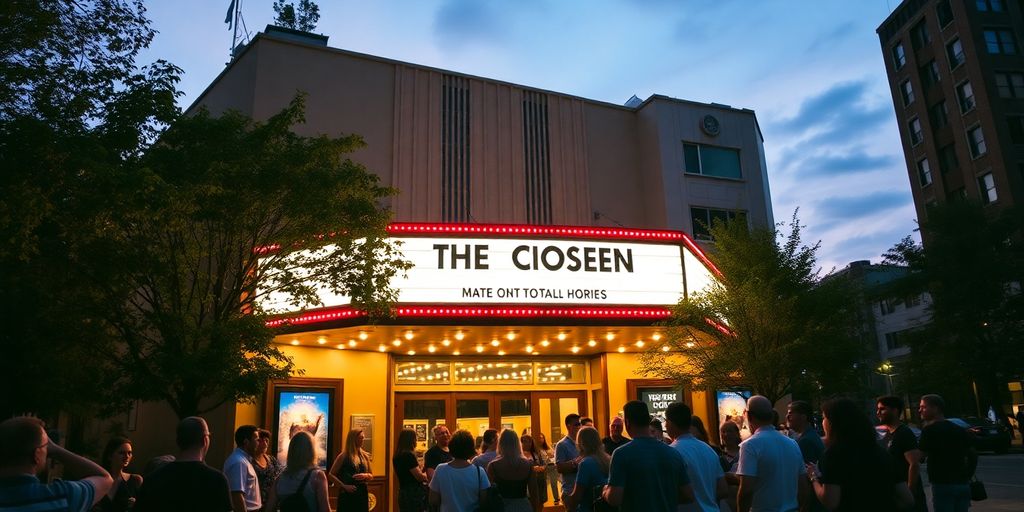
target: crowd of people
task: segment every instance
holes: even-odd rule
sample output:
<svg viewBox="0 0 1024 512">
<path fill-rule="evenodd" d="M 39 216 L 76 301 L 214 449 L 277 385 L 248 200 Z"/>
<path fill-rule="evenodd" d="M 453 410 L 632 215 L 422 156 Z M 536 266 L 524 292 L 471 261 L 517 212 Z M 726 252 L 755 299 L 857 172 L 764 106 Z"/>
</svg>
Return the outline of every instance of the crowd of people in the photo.
<svg viewBox="0 0 1024 512">
<path fill-rule="evenodd" d="M 710 445 L 704 425 L 685 403 L 669 403 L 663 421 L 652 417 L 645 403 L 632 400 L 609 425 L 609 436 L 601 438 L 590 419 L 571 413 L 564 418 L 565 436 L 551 447 L 544 434 L 491 429 L 483 433 L 479 449 L 472 433 L 438 425 L 431 430 L 435 444 L 418 459 L 416 431 L 407 428 L 398 435 L 392 462 L 397 480 L 397 502 L 400 512 L 471 512 L 476 511 L 539 512 L 550 498 L 570 512 L 643 511 L 927 511 L 920 464 L 925 457 L 934 511 L 966 512 L 970 502 L 969 484 L 977 463 L 968 432 L 945 419 L 943 399 L 937 395 L 924 395 L 917 410 L 925 424 L 919 438 L 902 422 L 904 403 L 896 396 L 880 397 L 876 403 L 878 430 L 860 404 L 845 398 L 822 403 L 824 441 L 813 425 L 811 405 L 800 400 L 790 403 L 785 417 L 789 436 L 775 427 L 780 421 L 771 401 L 759 395 L 747 399 L 744 420 L 752 434 L 744 441 L 735 422 L 722 423 L 719 446 Z M 72 510 L 77 511 L 330 511 L 329 486 L 338 487 L 336 511 L 369 511 L 368 482 L 373 479 L 362 430 L 349 431 L 344 448 L 327 471 L 320 469 L 314 436 L 301 429 L 291 437 L 283 463 L 268 453 L 270 432 L 248 424 L 235 431 L 235 448 L 220 471 L 204 464 L 211 437 L 207 423 L 200 417 L 184 418 L 176 428 L 177 455 L 154 458 L 142 475 L 127 472 L 133 455 L 131 441 L 119 436 L 108 441 L 98 464 L 52 443 L 40 420 L 19 416 L 0 423 L 0 511 Z M 43 483 L 37 476 L 50 458 L 62 464 L 66 475 L 78 477 Z"/>
</svg>

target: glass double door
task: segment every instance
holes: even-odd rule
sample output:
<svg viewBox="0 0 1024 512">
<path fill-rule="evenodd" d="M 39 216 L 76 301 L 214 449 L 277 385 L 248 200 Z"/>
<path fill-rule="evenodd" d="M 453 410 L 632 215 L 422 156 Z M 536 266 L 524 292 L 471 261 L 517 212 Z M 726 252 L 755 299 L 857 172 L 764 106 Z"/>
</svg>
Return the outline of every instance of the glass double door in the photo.
<svg viewBox="0 0 1024 512">
<path fill-rule="evenodd" d="M 510 429 L 521 435 L 528 433 L 543 432 L 552 447 L 564 434 L 564 417 L 571 413 L 587 415 L 585 393 L 572 391 L 546 391 L 542 392 L 508 392 L 396 393 L 395 425 L 396 435 L 403 427 L 416 430 L 418 441 L 417 450 L 418 456 L 434 445 L 432 430 L 436 425 L 445 425 L 453 432 L 460 429 L 469 431 L 477 440 L 478 446 L 486 429 Z"/>
</svg>

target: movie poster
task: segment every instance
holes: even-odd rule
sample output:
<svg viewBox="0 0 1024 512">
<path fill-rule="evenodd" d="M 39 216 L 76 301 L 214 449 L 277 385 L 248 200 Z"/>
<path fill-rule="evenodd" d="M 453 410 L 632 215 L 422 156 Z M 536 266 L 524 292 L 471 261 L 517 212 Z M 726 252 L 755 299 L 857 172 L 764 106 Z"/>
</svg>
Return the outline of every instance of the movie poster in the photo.
<svg viewBox="0 0 1024 512">
<path fill-rule="evenodd" d="M 751 435 L 749 428 L 745 420 L 744 413 L 746 406 L 746 400 L 753 394 L 748 390 L 718 390 L 716 394 L 719 422 L 719 427 L 727 421 L 731 421 L 735 423 L 739 426 L 740 430 L 741 439 L 745 439 Z"/>
<path fill-rule="evenodd" d="M 316 444 L 318 465 L 323 469 L 327 469 L 327 457 L 330 452 L 329 439 L 329 428 L 331 424 L 331 405 L 332 397 L 330 392 L 316 390 L 308 391 L 278 390 L 277 441 L 277 459 L 282 462 L 286 461 L 289 443 L 292 436 L 297 432 L 304 431 L 312 435 Z"/>
</svg>

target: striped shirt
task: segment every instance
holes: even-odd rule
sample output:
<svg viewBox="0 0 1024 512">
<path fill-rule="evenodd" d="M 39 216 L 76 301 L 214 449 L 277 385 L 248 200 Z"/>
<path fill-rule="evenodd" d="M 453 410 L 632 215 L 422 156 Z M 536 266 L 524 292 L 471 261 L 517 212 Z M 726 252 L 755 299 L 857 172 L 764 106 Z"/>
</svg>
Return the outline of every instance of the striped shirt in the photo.
<svg viewBox="0 0 1024 512">
<path fill-rule="evenodd" d="M 49 484 L 43 484 L 35 475 L 21 475 L 13 477 L 0 478 L 0 512 L 19 512 L 62 511 L 86 512 L 92 507 L 95 491 L 91 483 L 76 481 L 56 480 Z"/>
</svg>

